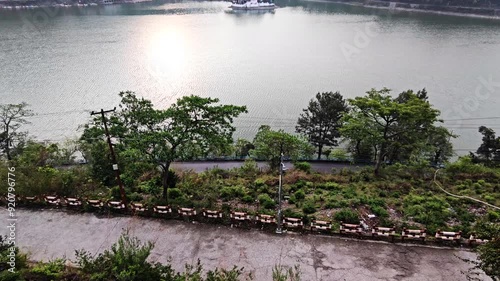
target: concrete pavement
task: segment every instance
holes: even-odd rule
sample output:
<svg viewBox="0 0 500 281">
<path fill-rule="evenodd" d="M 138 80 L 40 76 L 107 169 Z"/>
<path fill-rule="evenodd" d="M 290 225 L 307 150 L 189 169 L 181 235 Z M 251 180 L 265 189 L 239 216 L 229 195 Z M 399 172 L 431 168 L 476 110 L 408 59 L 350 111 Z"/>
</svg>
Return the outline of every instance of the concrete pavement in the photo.
<svg viewBox="0 0 500 281">
<path fill-rule="evenodd" d="M 30 258 L 36 260 L 46 260 L 64 256 L 73 260 L 75 249 L 85 249 L 94 253 L 110 247 L 118 238 L 124 229 L 129 229 L 130 233 L 143 241 L 154 241 L 156 245 L 150 259 L 164 263 L 170 258 L 175 269 L 182 271 L 185 263 L 195 263 L 198 258 L 206 268 L 243 266 L 246 272 L 252 272 L 256 280 L 271 280 L 272 269 L 275 264 L 290 266 L 299 264 L 302 272 L 302 281 L 323 280 L 327 281 L 342 280 L 351 280 L 355 281 L 374 280 L 456 281 L 467 279 L 460 273 L 471 267 L 453 255 L 465 258 L 475 258 L 475 254 L 467 250 L 436 248 L 402 244 L 396 244 L 311 235 L 288 234 L 280 236 L 256 230 L 231 228 L 224 226 L 124 216 L 110 217 L 97 217 L 94 213 L 79 214 L 56 210 L 40 210 L 36 211 L 17 209 L 17 243 L 25 251 L 30 252 Z M 2 226 L 0 234 L 6 235 L 8 230 Z M 4 210 L 4 220 L 7 225 L 7 214 Z M 492 280 L 484 276 L 484 280 Z"/>
</svg>

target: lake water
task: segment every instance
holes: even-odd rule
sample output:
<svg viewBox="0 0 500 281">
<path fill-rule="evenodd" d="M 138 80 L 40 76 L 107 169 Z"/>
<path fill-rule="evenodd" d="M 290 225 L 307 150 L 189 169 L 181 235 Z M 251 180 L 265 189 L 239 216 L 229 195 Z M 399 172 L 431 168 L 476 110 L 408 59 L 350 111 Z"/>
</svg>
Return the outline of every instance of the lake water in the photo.
<svg viewBox="0 0 500 281">
<path fill-rule="evenodd" d="M 476 149 L 481 140 L 476 127 L 485 124 L 500 131 L 500 117 L 500 21 L 369 9 L 322 2 L 292 1 L 276 1 L 281 8 L 273 12 L 227 12 L 228 2 L 163 2 L 78 8 L 58 8 L 18 11 L 0 11 L 0 103 L 28 102 L 39 115 L 31 118 L 30 132 L 42 140 L 60 141 L 78 134 L 78 125 L 87 122 L 90 110 L 111 109 L 119 103 L 118 91 L 132 90 L 151 100 L 159 107 L 166 107 L 178 97 L 193 94 L 220 98 L 221 102 L 248 106 L 249 113 L 237 120 L 237 135 L 252 139 L 260 123 L 293 132 L 298 114 L 318 91 L 339 91 L 348 99 L 362 94 L 371 88 L 389 87 L 396 93 L 408 89 L 428 89 L 431 103 L 442 111 L 445 124 L 461 137 L 454 141 L 458 154 Z"/>
</svg>

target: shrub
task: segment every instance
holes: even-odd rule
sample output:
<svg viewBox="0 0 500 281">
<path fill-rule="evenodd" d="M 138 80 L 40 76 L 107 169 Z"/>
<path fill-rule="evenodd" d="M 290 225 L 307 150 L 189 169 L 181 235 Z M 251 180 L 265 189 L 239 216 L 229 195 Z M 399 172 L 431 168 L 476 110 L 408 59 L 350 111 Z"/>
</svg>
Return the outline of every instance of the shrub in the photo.
<svg viewBox="0 0 500 281">
<path fill-rule="evenodd" d="M 342 190 L 342 195 L 347 199 L 351 199 L 356 197 L 357 195 L 356 189 L 355 188 L 351 186 L 351 187 L 346 188 Z"/>
<path fill-rule="evenodd" d="M 96 257 L 92 254 L 84 250 L 76 251 L 77 263 L 83 273 L 89 275 L 91 280 L 99 281 L 114 280 L 161 280 L 161 270 L 160 266 L 150 264 L 147 260 L 155 244 L 150 242 L 143 244 L 136 238 L 130 237 L 126 231 L 119 239 L 118 242 L 113 245 L 110 250 L 106 250 Z"/>
<path fill-rule="evenodd" d="M 347 200 L 335 198 L 329 197 L 331 198 L 328 198 L 325 208 L 330 209 L 340 208 L 344 208 L 349 206 L 349 202 Z"/>
<path fill-rule="evenodd" d="M 137 192 L 133 192 L 135 193 L 130 194 L 129 199 L 129 201 L 134 202 L 141 202 L 143 200 L 143 196 L 137 193 Z"/>
<path fill-rule="evenodd" d="M 496 211 L 492 210 L 488 211 L 488 212 L 486 216 L 488 220 L 488 221 L 492 222 L 496 222 L 500 221 L 500 213 Z"/>
<path fill-rule="evenodd" d="M 358 214 L 350 209 L 342 209 L 334 215 L 335 220 L 344 222 L 345 223 L 351 223 L 355 224 L 359 223 L 359 219 Z"/>
<path fill-rule="evenodd" d="M 176 188 L 171 188 L 167 190 L 168 194 L 168 198 L 174 200 L 182 196 L 182 193 L 180 189 Z"/>
<path fill-rule="evenodd" d="M 225 186 L 227 187 L 223 187 L 220 191 L 220 197 L 225 200 L 231 200 L 235 198 L 242 197 L 246 194 L 245 193 L 243 186 Z"/>
<path fill-rule="evenodd" d="M 258 178 L 258 180 L 257 178 L 254 182 L 255 187 L 261 187 L 265 185 L 265 179 Z"/>
<path fill-rule="evenodd" d="M 309 200 L 305 202 L 302 208 L 303 212 L 306 214 L 311 214 L 316 212 L 316 208 L 314 202 L 313 202 Z"/>
<path fill-rule="evenodd" d="M 260 171 L 255 160 L 251 159 L 247 159 L 243 162 L 245 163 L 239 168 L 242 175 L 245 176 L 253 176 L 257 175 Z"/>
<path fill-rule="evenodd" d="M 45 280 L 43 279 L 50 280 L 56 280 L 62 277 L 64 273 L 65 269 L 65 260 L 61 259 L 55 259 L 57 260 L 50 261 L 46 263 L 39 263 L 32 268 L 31 271 L 32 274 L 35 275 L 33 279 L 38 280 Z"/>
<path fill-rule="evenodd" d="M 121 195 L 120 188 L 117 186 L 113 187 L 109 190 L 109 193 L 112 199 L 117 200 L 121 200 Z"/>
<path fill-rule="evenodd" d="M 301 189 L 297 190 L 294 194 L 295 198 L 299 201 L 303 200 L 305 197 L 305 192 Z"/>
<path fill-rule="evenodd" d="M 139 185 L 140 190 L 145 193 L 152 195 L 156 197 L 160 196 L 162 192 L 162 186 L 157 184 L 156 181 L 157 180 L 148 180 L 150 181 L 141 182 Z"/>
<path fill-rule="evenodd" d="M 372 208 L 371 206 L 372 213 L 381 218 L 387 218 L 389 215 L 386 209 L 382 207 L 378 206 L 373 206 Z"/>
<path fill-rule="evenodd" d="M 338 183 L 332 182 L 328 182 L 323 185 L 323 187 L 324 189 L 329 190 L 340 190 L 341 188 L 341 187 Z"/>
<path fill-rule="evenodd" d="M 294 165 L 295 169 L 308 173 L 312 172 L 311 171 L 311 164 L 307 162 L 295 162 Z"/>
<path fill-rule="evenodd" d="M 274 200 L 267 194 L 261 194 L 258 196 L 258 200 L 261 205 L 266 209 L 271 209 L 275 208 L 276 204 Z"/>
<path fill-rule="evenodd" d="M 329 156 L 331 158 L 334 160 L 341 161 L 346 161 L 348 160 L 348 156 L 347 152 L 343 149 L 335 149 L 333 150 L 332 150 Z"/>
<path fill-rule="evenodd" d="M 243 197 L 241 201 L 247 203 L 253 203 L 254 201 L 253 197 L 250 195 L 247 195 L 243 196 Z"/>
<path fill-rule="evenodd" d="M 288 208 L 284 210 L 283 211 L 283 216 L 285 217 L 302 218 L 303 216 L 303 214 L 293 209 L 289 208 Z"/>
</svg>

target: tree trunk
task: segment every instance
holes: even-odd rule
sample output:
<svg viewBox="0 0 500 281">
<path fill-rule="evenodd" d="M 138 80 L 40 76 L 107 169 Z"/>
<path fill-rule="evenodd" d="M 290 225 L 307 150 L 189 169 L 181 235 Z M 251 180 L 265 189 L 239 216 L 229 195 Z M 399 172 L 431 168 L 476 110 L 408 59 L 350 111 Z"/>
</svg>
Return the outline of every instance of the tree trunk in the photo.
<svg viewBox="0 0 500 281">
<path fill-rule="evenodd" d="M 323 144 L 320 144 L 318 147 L 318 156 L 317 160 L 320 160 L 321 158 L 323 148 Z"/>
<path fill-rule="evenodd" d="M 169 169 L 170 163 L 166 163 L 161 165 L 162 173 L 162 180 L 163 192 L 162 196 L 167 202 L 168 204 L 168 196 L 169 176 Z"/>
<path fill-rule="evenodd" d="M 10 152 L 10 142 L 11 142 L 9 134 L 9 124 L 7 124 L 7 127 L 5 131 L 5 150 L 7 157 L 7 158 L 10 162 L 12 159 Z"/>
<path fill-rule="evenodd" d="M 385 144 L 382 144 L 378 152 L 376 162 L 374 173 L 374 174 L 378 176 L 379 174 L 379 173 L 383 159 L 384 156 Z"/>
</svg>

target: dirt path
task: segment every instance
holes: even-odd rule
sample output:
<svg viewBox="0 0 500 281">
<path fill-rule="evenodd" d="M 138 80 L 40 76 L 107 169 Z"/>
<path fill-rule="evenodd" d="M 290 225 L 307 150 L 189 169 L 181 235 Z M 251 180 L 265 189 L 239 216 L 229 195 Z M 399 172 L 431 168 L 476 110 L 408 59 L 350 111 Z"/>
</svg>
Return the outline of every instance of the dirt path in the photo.
<svg viewBox="0 0 500 281">
<path fill-rule="evenodd" d="M 73 214 L 58 210 L 34 211 L 19 209 L 17 225 L 17 244 L 30 253 L 30 258 L 36 260 L 46 260 L 64 256 L 74 260 L 74 250 L 83 248 L 91 252 L 102 251 L 116 241 L 123 229 L 129 229 L 131 233 L 143 241 L 154 241 L 156 245 L 152 255 L 153 261 L 166 262 L 171 256 L 173 266 L 178 270 L 182 270 L 185 263 L 193 263 L 199 258 L 206 268 L 241 266 L 245 267 L 245 271 L 251 271 L 257 280 L 271 280 L 272 267 L 279 263 L 289 266 L 299 264 L 303 273 L 302 280 L 323 280 L 327 281 L 340 280 L 362 281 L 367 280 L 430 280 L 434 281 L 465 280 L 465 276 L 459 272 L 470 267 L 455 256 L 474 258 L 474 254 L 466 250 L 434 248 L 381 242 L 370 242 L 343 238 L 288 234 L 279 236 L 255 230 L 236 229 L 222 226 L 132 217 L 109 217 L 99 218 L 92 214 Z M 0 234 L 5 235 L 8 230 L 2 226 Z M 7 218 L 5 210 L 3 218 Z"/>
</svg>

